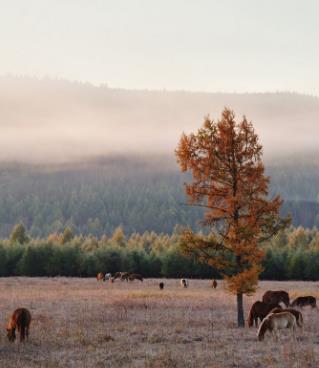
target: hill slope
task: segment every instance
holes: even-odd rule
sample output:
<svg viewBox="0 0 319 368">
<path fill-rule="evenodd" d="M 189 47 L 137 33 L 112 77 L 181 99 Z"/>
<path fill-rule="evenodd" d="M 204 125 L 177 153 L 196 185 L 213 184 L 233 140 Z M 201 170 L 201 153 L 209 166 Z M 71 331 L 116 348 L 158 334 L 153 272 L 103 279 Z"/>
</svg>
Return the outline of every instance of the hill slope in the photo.
<svg viewBox="0 0 319 368">
<path fill-rule="evenodd" d="M 196 226 L 197 222 L 201 217 L 201 210 L 187 206 L 182 183 L 187 179 L 179 173 L 173 157 L 156 155 L 131 157 L 123 156 L 112 156 L 75 164 L 46 165 L 4 164 L 0 165 L 0 236 L 7 236 L 16 222 L 23 222 L 35 237 L 63 230 L 66 225 L 74 225 L 78 233 L 100 235 L 104 233 L 111 234 L 117 226 L 122 225 L 126 233 L 151 231 L 171 233 L 177 224 Z M 294 224 L 310 227 L 319 224 L 319 205 L 315 202 L 318 196 L 319 180 L 318 170 L 313 167 L 300 168 L 296 175 L 296 169 L 285 166 L 268 168 L 268 173 L 272 175 L 272 183 L 271 188 L 273 193 L 280 193 L 285 200 L 283 213 L 292 212 Z"/>
</svg>

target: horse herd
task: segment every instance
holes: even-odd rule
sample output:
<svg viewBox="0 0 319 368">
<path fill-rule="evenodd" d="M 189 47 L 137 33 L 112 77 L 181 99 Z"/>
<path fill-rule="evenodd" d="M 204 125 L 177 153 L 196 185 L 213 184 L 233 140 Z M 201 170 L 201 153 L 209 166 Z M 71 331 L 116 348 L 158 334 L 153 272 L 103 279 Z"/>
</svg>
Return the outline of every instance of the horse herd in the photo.
<svg viewBox="0 0 319 368">
<path fill-rule="evenodd" d="M 97 281 L 107 281 L 107 280 L 111 283 L 113 283 L 116 279 L 120 279 L 122 281 L 126 280 L 127 281 L 131 281 L 138 280 L 142 282 L 143 282 L 143 278 L 142 275 L 134 273 L 126 272 L 116 272 L 113 277 L 111 273 L 108 273 L 104 274 L 101 272 L 96 275 Z"/>
<path fill-rule="evenodd" d="M 116 272 L 113 277 L 111 273 L 105 273 L 99 272 L 96 277 L 97 281 L 104 281 L 104 282 L 108 280 L 110 283 L 114 283 L 115 280 L 118 279 L 122 281 L 131 281 L 138 280 L 142 282 L 143 282 L 143 277 L 139 274 L 127 272 Z M 180 285 L 184 288 L 188 288 L 189 286 L 189 280 L 185 278 L 181 278 L 183 279 L 180 279 Z M 213 279 L 212 282 L 211 287 L 215 289 L 216 289 L 218 284 L 217 283 L 216 279 Z M 160 281 L 159 286 L 159 287 L 162 291 L 164 288 L 164 283 Z"/>
<path fill-rule="evenodd" d="M 293 308 L 301 308 L 306 306 L 310 306 L 313 308 L 317 308 L 316 303 L 316 298 L 312 296 L 307 296 L 297 297 L 291 304 L 290 301 L 289 294 L 285 291 L 282 290 L 278 291 L 274 291 L 268 290 L 263 296 L 261 301 L 256 301 L 251 307 L 248 318 L 248 326 L 251 327 L 255 324 L 257 328 L 259 319 L 261 322 L 257 333 L 257 337 L 259 341 L 263 340 L 267 331 L 271 332 L 274 337 L 278 338 L 279 330 L 287 328 L 291 329 L 293 339 L 295 339 L 295 331 L 297 326 L 303 329 L 303 319 L 302 312 Z M 285 308 L 280 305 L 280 303 L 284 304 Z"/>
<path fill-rule="evenodd" d="M 278 338 L 279 330 L 287 328 L 291 330 L 293 339 L 295 339 L 295 331 L 297 326 L 303 329 L 303 317 L 301 311 L 293 308 L 302 308 L 306 306 L 310 306 L 317 309 L 316 298 L 312 296 L 304 296 L 298 297 L 290 303 L 289 294 L 284 290 L 276 291 L 269 290 L 263 294 L 262 301 L 256 301 L 251 307 L 248 318 L 248 326 L 252 327 L 254 324 L 257 328 L 259 319 L 260 323 L 257 334 L 258 341 L 263 340 L 267 331 L 273 334 L 274 338 Z M 7 336 L 10 342 L 16 341 L 16 329 L 20 335 L 20 342 L 25 340 L 29 335 L 29 331 L 31 320 L 31 314 L 26 308 L 18 308 L 13 313 L 7 325 Z M 143 282 L 143 277 L 139 274 L 124 272 L 118 272 L 113 275 L 100 273 L 96 276 L 98 281 L 104 281 L 108 280 L 112 282 L 117 279 L 129 281 L 138 280 Z M 188 279 L 182 278 L 179 282 L 184 289 L 190 285 Z M 217 287 L 217 281 L 213 280 L 211 285 L 212 289 Z M 160 290 L 164 289 L 164 283 L 160 281 L 159 286 Z M 283 309 L 281 303 L 285 306 Z"/>
</svg>

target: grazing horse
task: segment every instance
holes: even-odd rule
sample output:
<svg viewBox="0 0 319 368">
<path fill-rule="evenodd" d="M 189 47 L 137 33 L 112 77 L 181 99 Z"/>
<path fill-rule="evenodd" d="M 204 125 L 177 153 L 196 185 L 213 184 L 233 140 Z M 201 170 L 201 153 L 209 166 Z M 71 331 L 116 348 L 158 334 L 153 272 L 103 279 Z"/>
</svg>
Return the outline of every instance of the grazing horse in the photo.
<svg viewBox="0 0 319 368">
<path fill-rule="evenodd" d="M 164 283 L 162 282 L 159 283 L 159 287 L 162 291 L 164 288 Z"/>
<path fill-rule="evenodd" d="M 282 290 L 278 291 L 272 291 L 270 290 L 265 292 L 262 298 L 262 301 L 267 304 L 278 304 L 281 302 L 283 302 L 286 306 L 288 309 L 289 305 L 289 294 L 285 291 Z"/>
<path fill-rule="evenodd" d="M 212 282 L 212 288 L 216 289 L 218 284 L 217 283 L 216 279 L 215 278 Z"/>
<path fill-rule="evenodd" d="M 302 297 L 298 297 L 292 302 L 291 306 L 294 307 L 299 307 L 301 308 L 308 305 L 312 307 L 312 308 L 316 308 L 316 298 L 312 296 L 304 296 Z"/>
<path fill-rule="evenodd" d="M 114 279 L 114 280 L 121 277 L 122 272 L 116 272 L 113 277 Z"/>
<path fill-rule="evenodd" d="M 188 280 L 184 278 L 183 277 L 180 281 L 182 287 L 184 288 L 188 288 L 189 284 Z"/>
<path fill-rule="evenodd" d="M 129 278 L 130 273 L 126 272 L 116 272 L 114 275 L 114 280 L 118 278 L 120 278 L 121 281 L 125 281 L 124 280 L 128 281 L 128 276 Z"/>
<path fill-rule="evenodd" d="M 289 312 L 282 312 L 278 313 L 272 313 L 265 317 L 259 327 L 257 334 L 258 340 L 260 341 L 264 340 L 265 332 L 270 331 L 277 339 L 278 333 L 280 329 L 290 328 L 291 330 L 293 339 L 295 340 L 296 320 L 295 316 Z"/>
<path fill-rule="evenodd" d="M 296 310 L 292 308 L 283 309 L 280 307 L 276 307 L 270 311 L 270 313 L 274 313 L 289 312 L 295 316 L 296 320 L 297 326 L 301 328 L 303 327 L 303 317 L 301 312 Z"/>
<path fill-rule="evenodd" d="M 129 279 L 129 276 L 132 274 L 128 272 L 122 272 L 120 279 L 121 277 L 121 281 L 127 280 L 126 281 L 130 280 Z"/>
<path fill-rule="evenodd" d="M 27 337 L 28 339 L 29 333 L 29 329 L 31 321 L 31 315 L 29 311 L 27 309 L 23 308 L 19 308 L 15 310 L 10 319 L 7 326 L 7 336 L 10 342 L 14 342 L 16 338 L 15 330 L 17 329 L 20 335 L 20 342 L 24 341 L 25 337 Z"/>
<path fill-rule="evenodd" d="M 258 324 L 258 318 L 259 318 L 261 322 L 270 312 L 272 310 L 275 308 L 281 308 L 279 304 L 267 304 L 263 302 L 259 301 L 256 301 L 252 306 L 249 313 L 248 320 L 248 327 L 252 327 L 254 323 L 257 328 Z"/>
<path fill-rule="evenodd" d="M 133 273 L 128 275 L 128 280 L 130 281 L 134 281 L 136 279 L 142 282 L 143 282 L 143 277 L 139 274 L 135 274 Z"/>
<path fill-rule="evenodd" d="M 103 273 L 101 272 L 99 273 L 98 273 L 96 277 L 97 281 L 105 281 L 105 277 Z"/>
</svg>

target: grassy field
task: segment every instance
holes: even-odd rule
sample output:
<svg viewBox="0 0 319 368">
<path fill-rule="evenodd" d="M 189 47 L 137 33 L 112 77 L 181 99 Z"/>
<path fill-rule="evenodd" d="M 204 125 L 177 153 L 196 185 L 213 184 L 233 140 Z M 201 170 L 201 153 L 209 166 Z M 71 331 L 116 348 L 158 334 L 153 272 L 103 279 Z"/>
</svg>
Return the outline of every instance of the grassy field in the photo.
<svg viewBox="0 0 319 368">
<path fill-rule="evenodd" d="M 280 341 L 276 342 L 270 336 L 263 342 L 256 342 L 256 328 L 236 329 L 236 312 L 235 297 L 227 293 L 220 282 L 217 290 L 210 289 L 210 282 L 206 280 L 191 280 L 189 289 L 182 289 L 179 284 L 179 280 L 165 280 L 165 289 L 161 291 L 158 287 L 159 280 L 149 279 L 141 283 L 137 281 L 130 283 L 117 281 L 113 285 L 108 283 L 98 283 L 95 279 L 49 278 L 0 278 L 0 315 L 1 319 L 0 344 L 0 367 L 78 367 L 147 367 L 151 368 L 170 367 L 228 367 L 262 368 L 267 367 L 319 367 L 319 311 L 305 308 L 303 312 L 305 323 L 304 334 L 298 333 L 298 341 L 293 343 L 288 332 L 282 333 Z M 29 342 L 22 344 L 16 342 L 12 344 L 7 341 L 5 327 L 7 320 L 14 309 L 23 306 L 31 310 L 33 318 Z M 254 301 L 260 299 L 263 292 L 268 289 L 285 289 L 293 296 L 310 294 L 319 297 L 319 283 L 305 282 L 261 282 L 257 294 L 245 299 L 245 313 L 248 314 L 249 308 Z"/>
</svg>

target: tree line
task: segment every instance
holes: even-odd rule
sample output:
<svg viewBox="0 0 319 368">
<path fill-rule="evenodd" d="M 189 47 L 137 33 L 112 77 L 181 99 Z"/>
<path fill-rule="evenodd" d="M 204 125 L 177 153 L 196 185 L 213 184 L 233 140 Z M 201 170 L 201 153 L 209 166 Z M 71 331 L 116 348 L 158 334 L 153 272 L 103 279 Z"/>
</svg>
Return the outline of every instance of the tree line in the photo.
<svg viewBox="0 0 319 368">
<path fill-rule="evenodd" d="M 15 223 L 22 222 L 33 237 L 44 237 L 52 233 L 62 232 L 65 227 L 72 226 L 78 234 L 92 235 L 100 237 L 105 233 L 111 233 L 120 225 L 128 235 L 137 232 L 154 231 L 158 233 L 172 233 L 176 224 L 189 225 L 195 230 L 199 229 L 198 221 L 202 216 L 202 209 L 186 206 L 183 185 L 187 178 L 179 173 L 174 157 L 162 155 L 152 156 L 111 156 L 80 163 L 53 165 L 0 164 L 0 237 L 7 237 Z M 272 178 L 270 187 L 271 193 L 280 193 L 284 201 L 282 208 L 282 216 L 291 212 L 294 226 L 319 227 L 319 191 L 319 170 L 309 158 L 305 161 L 299 161 L 295 166 L 278 160 L 276 167 L 272 161 L 266 165 L 267 172 Z"/>
<path fill-rule="evenodd" d="M 77 235 L 75 229 L 68 227 L 61 233 L 52 234 L 44 238 L 31 238 L 22 224 L 15 226 L 9 238 L 0 240 L 0 276 L 58 276 L 93 277 L 99 272 L 111 272 L 124 271 L 141 273 L 145 277 L 158 277 L 177 278 L 181 277 L 198 278 L 205 278 L 220 277 L 219 272 L 210 266 L 199 262 L 193 257 L 187 257 L 182 254 L 180 246 L 181 229 L 177 226 L 172 234 L 157 233 L 153 232 L 136 233 L 126 236 L 122 228 L 118 228 L 108 236 L 104 234 L 100 237 Z M 262 263 L 263 271 L 260 279 L 275 280 L 319 280 L 319 232 L 316 228 L 312 229 L 290 227 L 289 229 L 282 231 L 271 240 L 265 243 L 262 248 L 265 255 Z"/>
</svg>

